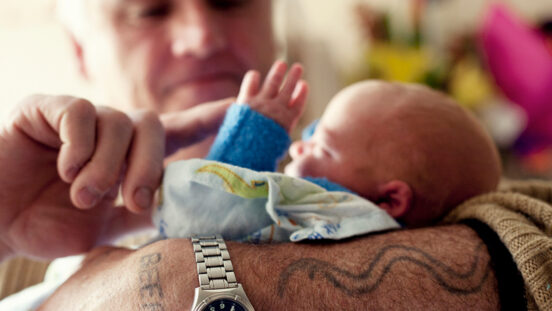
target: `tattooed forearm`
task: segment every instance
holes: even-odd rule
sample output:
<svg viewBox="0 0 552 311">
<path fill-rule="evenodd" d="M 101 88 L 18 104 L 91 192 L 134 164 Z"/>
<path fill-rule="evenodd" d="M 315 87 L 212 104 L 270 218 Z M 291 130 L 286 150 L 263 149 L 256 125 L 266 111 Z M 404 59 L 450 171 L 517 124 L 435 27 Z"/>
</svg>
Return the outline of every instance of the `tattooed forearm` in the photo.
<svg viewBox="0 0 552 311">
<path fill-rule="evenodd" d="M 150 311 L 163 311 L 164 309 L 162 304 L 163 292 L 159 276 L 159 271 L 158 267 L 162 257 L 160 253 L 153 253 L 141 257 L 140 260 L 139 282 L 140 304 L 140 309 Z"/>
<path fill-rule="evenodd" d="M 312 258 L 302 258 L 291 263 L 281 272 L 278 284 L 278 295 L 283 298 L 289 279 L 296 273 L 306 272 L 311 280 L 318 276 L 330 283 L 334 287 L 351 296 L 357 296 L 370 293 L 379 288 L 387 274 L 393 275 L 393 268 L 396 263 L 400 265 L 408 263 L 413 264 L 421 271 L 429 276 L 443 289 L 453 294 L 460 295 L 472 294 L 480 291 L 482 286 L 489 276 L 490 268 L 490 261 L 481 259 L 483 252 L 483 244 L 478 244 L 473 252 L 473 260 L 467 270 L 458 271 L 442 262 L 419 248 L 401 245 L 391 245 L 381 248 L 370 262 L 367 268 L 359 273 L 350 272 L 328 262 Z M 392 277 L 402 277 L 396 275 Z"/>
</svg>

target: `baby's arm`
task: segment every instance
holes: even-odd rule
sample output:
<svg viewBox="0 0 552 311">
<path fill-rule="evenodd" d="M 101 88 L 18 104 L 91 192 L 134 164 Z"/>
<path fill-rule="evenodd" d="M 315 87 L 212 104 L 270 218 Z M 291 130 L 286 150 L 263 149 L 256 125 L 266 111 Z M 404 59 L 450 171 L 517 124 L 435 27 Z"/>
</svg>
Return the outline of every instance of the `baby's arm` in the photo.
<svg viewBox="0 0 552 311">
<path fill-rule="evenodd" d="M 276 61 L 271 68 L 262 86 L 260 85 L 261 79 L 259 72 L 253 70 L 248 72 L 244 77 L 237 100 L 238 103 L 247 104 L 253 109 L 266 117 L 271 119 L 281 126 L 289 133 L 292 131 L 298 120 L 303 112 L 308 91 L 307 83 L 301 79 L 303 69 L 301 65 L 297 64 L 292 65 L 286 77 L 287 64 L 282 61 Z"/>
<path fill-rule="evenodd" d="M 231 106 L 228 110 L 224 121 L 207 157 L 210 160 L 218 161 L 259 171 L 275 171 L 278 161 L 285 153 L 291 142 L 288 134 L 293 128 L 300 116 L 304 107 L 307 91 L 307 86 L 305 81 L 300 80 L 303 68 L 299 65 L 292 66 L 285 81 L 286 64 L 280 61 L 275 63 L 267 76 L 264 86 L 260 87 L 260 76 L 258 72 L 252 71 L 248 72 L 244 78 L 238 99 L 238 104 Z"/>
</svg>

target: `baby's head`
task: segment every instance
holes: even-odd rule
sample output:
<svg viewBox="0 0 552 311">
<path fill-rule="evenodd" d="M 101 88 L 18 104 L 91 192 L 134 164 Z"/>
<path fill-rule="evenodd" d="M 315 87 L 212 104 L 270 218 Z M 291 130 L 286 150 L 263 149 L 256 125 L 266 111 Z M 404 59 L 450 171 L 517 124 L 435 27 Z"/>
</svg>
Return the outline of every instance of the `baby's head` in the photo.
<svg viewBox="0 0 552 311">
<path fill-rule="evenodd" d="M 496 189 L 501 173 L 500 162 L 497 151 L 489 136 L 473 116 L 449 98 L 424 86 L 376 81 L 359 82 L 342 90 L 331 100 L 312 137 L 307 141 L 295 142 L 290 149 L 292 161 L 286 168 L 286 174 L 302 177 L 325 177 L 352 190 L 375 203 L 408 226 L 423 226 L 436 221 L 452 208 L 469 197 Z"/>
</svg>

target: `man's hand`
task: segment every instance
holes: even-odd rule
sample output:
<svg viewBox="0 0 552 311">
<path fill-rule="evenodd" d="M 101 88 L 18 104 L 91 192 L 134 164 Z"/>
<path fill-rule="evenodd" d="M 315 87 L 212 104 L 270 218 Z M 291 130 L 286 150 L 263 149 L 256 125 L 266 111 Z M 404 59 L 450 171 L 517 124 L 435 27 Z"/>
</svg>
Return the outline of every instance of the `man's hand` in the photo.
<svg viewBox="0 0 552 311">
<path fill-rule="evenodd" d="M 183 111 L 168 113 L 161 115 L 161 121 L 165 129 L 166 137 L 166 162 L 182 159 L 203 157 L 206 156 L 214 138 L 225 116 L 227 109 L 236 98 L 227 98 L 218 101 L 200 104 Z"/>
<path fill-rule="evenodd" d="M 131 229 L 145 226 L 150 223 L 148 214 L 139 215 L 135 214 L 150 208 L 162 175 L 164 150 L 164 130 L 158 118 L 153 112 L 138 112 L 129 116 L 108 107 L 96 107 L 85 100 L 68 97 L 33 96 L 27 99 L 18 107 L 11 120 L 4 125 L 0 133 L 0 220 L 0 260 L 12 254 L 50 258 L 83 252 L 120 234 Z M 126 208 L 116 208 L 113 204 L 120 187 Z"/>
<path fill-rule="evenodd" d="M 254 110 L 271 119 L 280 125 L 289 133 L 292 131 L 303 112 L 308 91 L 307 83 L 301 79 L 303 71 L 302 67 L 298 64 L 294 64 L 290 69 L 286 78 L 287 64 L 281 61 L 277 61 L 271 68 L 262 86 L 260 84 L 260 73 L 254 70 L 247 72 L 242 83 L 238 97 L 238 103 L 247 104 Z"/>
</svg>

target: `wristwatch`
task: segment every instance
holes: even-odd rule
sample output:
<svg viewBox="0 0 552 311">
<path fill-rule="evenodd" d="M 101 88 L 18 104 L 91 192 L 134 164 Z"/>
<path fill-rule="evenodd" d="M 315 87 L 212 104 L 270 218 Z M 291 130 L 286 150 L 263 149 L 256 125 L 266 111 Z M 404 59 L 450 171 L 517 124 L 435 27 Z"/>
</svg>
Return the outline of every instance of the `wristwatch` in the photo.
<svg viewBox="0 0 552 311">
<path fill-rule="evenodd" d="M 193 236 L 191 239 L 196 261 L 200 287 L 195 289 L 194 300 L 191 311 L 255 311 L 246 295 L 240 283 L 237 283 L 228 251 L 225 243 L 221 235 L 215 235 L 213 236 Z"/>
</svg>

